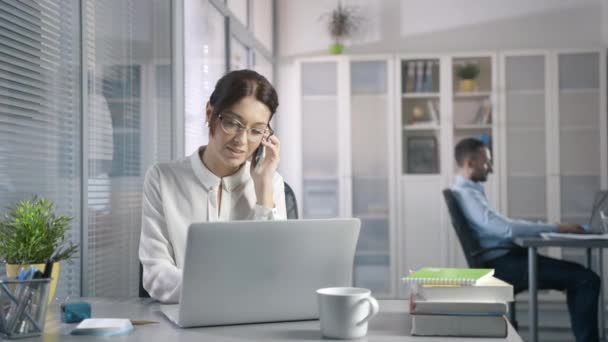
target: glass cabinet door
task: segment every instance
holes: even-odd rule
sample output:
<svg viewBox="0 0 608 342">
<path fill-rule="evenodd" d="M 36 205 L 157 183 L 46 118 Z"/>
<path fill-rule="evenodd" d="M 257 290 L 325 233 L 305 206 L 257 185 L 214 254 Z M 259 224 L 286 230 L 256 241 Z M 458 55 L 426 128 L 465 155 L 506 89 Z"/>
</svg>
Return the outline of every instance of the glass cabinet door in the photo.
<svg viewBox="0 0 608 342">
<path fill-rule="evenodd" d="M 601 187 L 601 145 L 600 136 L 601 132 L 600 113 L 600 58 L 597 52 L 587 53 L 568 53 L 558 54 L 558 88 L 559 138 L 559 168 L 561 221 L 582 224 L 589 222 L 595 194 Z M 585 262 L 585 253 L 579 249 L 564 249 L 562 255 L 564 259 L 580 262 Z"/>
<path fill-rule="evenodd" d="M 338 151 L 339 147 L 338 136 L 338 87 L 337 83 L 338 63 L 335 61 L 301 62 L 301 94 L 302 134 L 303 199 L 302 210 L 304 218 L 325 218 L 338 217 L 340 213 Z"/>
<path fill-rule="evenodd" d="M 560 151 L 559 156 L 561 192 L 561 217 L 563 222 L 587 223 L 592 208 L 594 195 L 600 188 L 601 163 L 600 152 L 600 122 L 599 53 L 558 54 L 559 76 L 559 141 Z"/>
<path fill-rule="evenodd" d="M 362 60 L 350 62 L 351 136 L 352 205 L 353 217 L 360 218 L 362 224 L 355 259 L 354 281 L 356 286 L 368 288 L 378 295 L 387 294 L 391 291 L 391 280 L 390 267 L 391 263 L 389 238 L 390 234 L 389 215 L 389 183 L 388 174 L 389 166 L 388 153 L 389 149 L 387 136 L 390 108 L 389 103 L 388 62 L 384 60 Z"/>
<path fill-rule="evenodd" d="M 506 56 L 505 61 L 505 111 L 506 143 L 501 150 L 506 152 L 505 160 L 506 170 L 505 180 L 506 184 L 504 190 L 508 199 L 506 204 L 508 216 L 519 219 L 547 221 L 548 217 L 547 204 L 547 187 L 546 168 L 547 160 L 545 104 L 546 93 L 545 74 L 545 66 L 546 60 L 544 55 L 525 55 L 521 56 Z"/>
</svg>

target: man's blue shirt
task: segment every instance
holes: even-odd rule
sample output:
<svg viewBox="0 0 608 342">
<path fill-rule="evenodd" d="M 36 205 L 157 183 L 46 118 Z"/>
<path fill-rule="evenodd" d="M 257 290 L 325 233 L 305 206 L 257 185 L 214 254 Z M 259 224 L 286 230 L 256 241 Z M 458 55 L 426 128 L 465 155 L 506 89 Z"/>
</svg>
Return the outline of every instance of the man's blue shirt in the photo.
<svg viewBox="0 0 608 342">
<path fill-rule="evenodd" d="M 460 175 L 458 175 L 452 188 L 455 194 L 467 220 L 475 232 L 482 248 L 486 248 L 502 246 L 513 246 L 512 240 L 517 237 L 536 236 L 542 232 L 555 232 L 559 229 L 557 225 L 544 223 L 539 223 L 528 221 L 511 219 L 497 212 L 490 204 L 487 199 L 483 186 Z M 481 256 L 484 260 L 490 260 L 508 253 L 508 250 L 498 250 L 485 253 Z"/>
</svg>

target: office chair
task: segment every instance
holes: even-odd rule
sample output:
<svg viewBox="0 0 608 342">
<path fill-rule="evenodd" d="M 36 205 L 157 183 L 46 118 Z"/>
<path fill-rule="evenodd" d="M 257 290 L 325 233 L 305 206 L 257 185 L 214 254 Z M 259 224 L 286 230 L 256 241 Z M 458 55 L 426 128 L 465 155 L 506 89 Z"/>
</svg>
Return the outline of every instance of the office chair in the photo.
<svg viewBox="0 0 608 342">
<path fill-rule="evenodd" d="M 288 184 L 289 183 L 284 182 L 284 187 L 285 199 L 287 219 L 298 219 L 298 213 L 297 202 L 295 194 L 292 189 Z"/>
<path fill-rule="evenodd" d="M 139 266 L 139 297 L 142 298 L 149 298 L 150 296 L 143 286 L 143 266 L 140 261 Z"/>
<path fill-rule="evenodd" d="M 469 224 L 455 195 L 451 189 L 444 189 L 443 193 L 450 216 L 452 224 L 457 236 L 466 259 L 467 263 L 470 268 L 484 268 L 487 266 L 480 257 L 486 252 L 494 250 L 514 249 L 519 247 L 502 247 L 482 248 L 472 229 Z M 516 319 L 515 302 L 509 303 L 509 319 L 516 330 L 518 327 Z"/>
<path fill-rule="evenodd" d="M 298 213 L 297 202 L 295 194 L 292 189 L 288 184 L 289 183 L 284 182 L 285 201 L 287 218 L 290 219 L 298 219 Z M 143 284 L 143 267 L 140 262 L 140 266 L 139 296 L 141 298 L 146 298 L 150 297 L 149 293 L 144 289 Z"/>
</svg>

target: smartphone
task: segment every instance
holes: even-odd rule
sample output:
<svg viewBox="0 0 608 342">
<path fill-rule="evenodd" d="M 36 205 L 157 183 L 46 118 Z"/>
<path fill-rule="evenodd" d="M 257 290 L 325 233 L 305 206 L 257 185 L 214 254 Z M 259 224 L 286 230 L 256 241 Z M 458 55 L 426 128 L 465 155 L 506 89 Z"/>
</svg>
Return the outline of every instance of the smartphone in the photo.
<svg viewBox="0 0 608 342">
<path fill-rule="evenodd" d="M 255 150 L 252 162 L 254 167 L 255 168 L 256 168 L 261 164 L 264 159 L 265 155 L 265 146 L 262 144 L 260 144 L 256 150 Z"/>
</svg>

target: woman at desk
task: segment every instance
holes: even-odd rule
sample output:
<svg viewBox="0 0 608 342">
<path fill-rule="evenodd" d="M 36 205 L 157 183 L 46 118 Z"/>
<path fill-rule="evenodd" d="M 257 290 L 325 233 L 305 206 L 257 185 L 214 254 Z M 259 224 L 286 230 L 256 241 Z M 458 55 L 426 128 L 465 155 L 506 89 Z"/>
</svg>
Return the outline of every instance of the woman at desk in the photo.
<svg viewBox="0 0 608 342">
<path fill-rule="evenodd" d="M 283 178 L 276 172 L 279 161 L 280 143 L 269 125 L 278 105 L 278 99 L 276 91 L 266 78 L 251 70 L 240 70 L 228 73 L 219 80 L 206 106 L 206 116 L 209 133 L 208 145 L 202 146 L 189 157 L 167 163 L 156 164 L 147 171 L 143 188 L 142 227 L 139 250 L 139 257 L 143 267 L 143 286 L 153 298 L 166 303 L 175 303 L 179 302 L 187 229 L 192 222 L 243 220 L 269 220 L 286 219 Z M 257 164 L 251 160 L 258 148 L 265 150 Z"/>
</svg>

